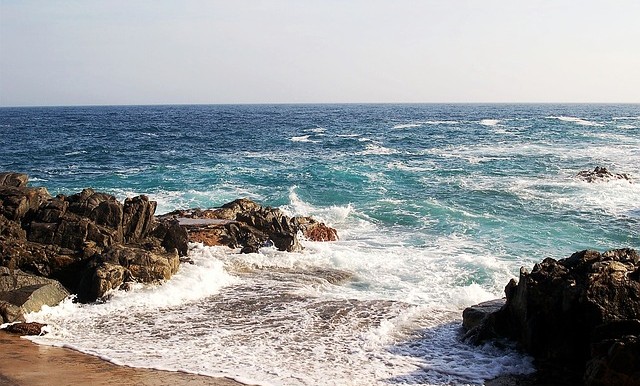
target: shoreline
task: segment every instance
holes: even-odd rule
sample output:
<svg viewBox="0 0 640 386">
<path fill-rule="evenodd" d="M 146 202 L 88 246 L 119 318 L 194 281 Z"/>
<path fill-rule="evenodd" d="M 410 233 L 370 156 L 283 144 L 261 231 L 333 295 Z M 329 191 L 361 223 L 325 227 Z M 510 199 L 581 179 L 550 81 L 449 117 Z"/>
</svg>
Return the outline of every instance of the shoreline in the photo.
<svg viewBox="0 0 640 386">
<path fill-rule="evenodd" d="M 218 378 L 179 372 L 168 371 L 120 366 L 91 355 L 79 352 L 72 349 L 37 344 L 21 337 L 4 332 L 0 332 L 0 384 L 10 386 L 90 385 L 95 386 L 114 386 L 118 385 L 155 386 L 167 385 L 182 386 L 247 386 L 229 378 Z"/>
</svg>

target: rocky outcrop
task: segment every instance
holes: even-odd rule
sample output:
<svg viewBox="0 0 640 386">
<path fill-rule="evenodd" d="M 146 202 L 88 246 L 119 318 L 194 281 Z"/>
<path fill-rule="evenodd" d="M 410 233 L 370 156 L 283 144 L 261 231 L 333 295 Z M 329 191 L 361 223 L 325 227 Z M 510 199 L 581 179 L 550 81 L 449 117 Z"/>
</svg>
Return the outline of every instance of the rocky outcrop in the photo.
<svg viewBox="0 0 640 386">
<path fill-rule="evenodd" d="M 606 167 L 602 167 L 598 166 L 593 171 L 589 170 L 581 171 L 575 176 L 585 181 L 590 183 L 599 182 L 604 182 L 617 179 L 621 179 L 631 181 L 631 177 L 627 174 L 623 174 L 619 173 L 615 174 L 609 171 Z"/>
<path fill-rule="evenodd" d="M 240 248 L 243 253 L 257 252 L 262 246 L 274 245 L 278 250 L 293 252 L 303 250 L 299 240 L 300 235 L 312 241 L 334 241 L 338 239 L 336 230 L 309 217 L 294 217 L 286 216 L 280 209 L 262 206 L 248 199 L 239 199 L 214 209 L 194 209 L 175 211 L 159 217 L 165 221 L 172 219 L 187 229 L 189 240 L 193 242 L 201 242 L 207 245 L 224 245 L 233 248 Z"/>
<path fill-rule="evenodd" d="M 143 195 L 127 199 L 121 204 L 114 196 L 89 189 L 69 196 L 60 195 L 53 197 L 43 188 L 27 187 L 28 176 L 15 173 L 1 173 L 0 179 L 0 265 L 59 281 L 82 301 L 93 301 L 128 281 L 150 282 L 168 279 L 178 268 L 179 256 L 187 254 L 187 231 L 174 221 L 156 221 L 154 214 L 157 204 Z"/>
<path fill-rule="evenodd" d="M 549 258 L 534 266 L 531 272 L 521 268 L 519 282 L 512 280 L 505 288 L 506 302 L 500 309 L 483 317 L 477 325 L 472 324 L 467 337 L 476 343 L 500 337 L 506 337 L 517 341 L 524 350 L 534 356 L 539 363 L 561 368 L 564 373 L 579 374 L 587 385 L 640 385 L 639 341 L 640 337 L 640 257 L 634 249 L 620 249 L 601 253 L 589 250 L 578 252 L 568 258 L 557 261 Z"/>
<path fill-rule="evenodd" d="M 0 173 L 0 265 L 10 269 L 14 278 L 41 277 L 58 281 L 82 302 L 95 301 L 113 289 L 124 288 L 131 282 L 151 282 L 167 280 L 176 272 L 182 257 L 188 255 L 188 241 L 202 242 L 208 245 L 225 245 L 246 252 L 256 252 L 261 246 L 274 245 L 282 251 L 298 251 L 302 249 L 299 239 L 300 235 L 316 241 L 329 241 L 338 239 L 335 230 L 308 217 L 288 217 L 279 209 L 262 206 L 248 199 L 239 199 L 214 209 L 192 209 L 155 217 L 156 203 L 144 195 L 128 198 L 122 204 L 112 195 L 87 188 L 76 194 L 52 196 L 43 188 L 27 187 L 28 179 L 26 175 L 15 173 Z M 30 284 L 25 283 L 5 291 L 0 288 L 0 300 L 4 299 L 4 315 L 19 315 L 28 297 L 33 299 L 61 286 L 50 283 L 35 282 Z M 38 304 L 34 299 L 30 304 Z"/>
</svg>

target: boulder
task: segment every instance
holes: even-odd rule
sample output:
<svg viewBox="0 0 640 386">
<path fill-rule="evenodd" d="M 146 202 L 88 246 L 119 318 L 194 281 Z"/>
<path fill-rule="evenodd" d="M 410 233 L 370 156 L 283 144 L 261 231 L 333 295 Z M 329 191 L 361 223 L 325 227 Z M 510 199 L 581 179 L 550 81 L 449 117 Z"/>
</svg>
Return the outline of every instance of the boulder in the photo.
<svg viewBox="0 0 640 386">
<path fill-rule="evenodd" d="M 593 171 L 588 170 L 581 171 L 575 176 L 585 181 L 590 183 L 599 182 L 604 182 L 616 179 L 622 179 L 630 181 L 632 180 L 628 174 L 613 173 L 609 171 L 606 167 L 597 166 Z"/>
<path fill-rule="evenodd" d="M 620 383 L 604 381 L 597 374 L 607 373 L 612 374 L 611 379 L 633 378 L 640 369 L 640 361 L 625 361 L 625 367 L 610 362 L 634 352 L 640 328 L 636 329 L 640 322 L 640 258 L 635 250 L 619 249 L 603 253 L 587 250 L 575 253 L 568 258 L 557 261 L 549 257 L 533 267 L 531 273 L 522 267 L 518 283 L 513 280 L 505 287 L 506 302 L 499 310 L 484 318 L 480 324 L 468 332 L 468 337 L 477 343 L 493 338 L 506 337 L 515 340 L 540 363 L 554 364 L 568 373 L 585 374 L 584 378 L 587 385 L 612 385 Z M 614 355 L 612 350 L 619 350 L 620 356 Z"/>
<path fill-rule="evenodd" d="M 55 306 L 71 294 L 58 282 L 52 280 L 46 284 L 37 284 L 23 287 L 10 291 L 0 293 L 0 301 L 4 301 L 18 306 L 24 314 L 39 311 L 44 305 Z"/>
<path fill-rule="evenodd" d="M 189 237 L 186 228 L 180 225 L 179 221 L 173 218 L 169 218 L 158 222 L 155 228 L 152 232 L 152 236 L 161 240 L 161 246 L 165 248 L 166 251 L 176 250 L 180 256 L 186 256 L 188 252 L 188 247 Z"/>
</svg>

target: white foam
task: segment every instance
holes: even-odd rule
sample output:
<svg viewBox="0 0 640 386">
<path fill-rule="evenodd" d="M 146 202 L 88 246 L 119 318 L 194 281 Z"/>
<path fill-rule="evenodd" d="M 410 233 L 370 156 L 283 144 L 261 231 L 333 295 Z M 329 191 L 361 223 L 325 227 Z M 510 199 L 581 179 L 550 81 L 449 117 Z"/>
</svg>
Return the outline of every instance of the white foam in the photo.
<svg viewBox="0 0 640 386">
<path fill-rule="evenodd" d="M 312 140 L 310 139 L 310 135 L 304 135 L 302 136 L 295 136 L 290 138 L 290 141 L 295 142 L 301 142 L 314 143 L 318 143 L 321 141 L 316 140 Z"/>
<path fill-rule="evenodd" d="M 379 145 L 371 143 L 366 145 L 365 150 L 362 151 L 357 154 L 364 155 L 387 155 L 396 154 L 398 150 L 396 150 Z"/>
<path fill-rule="evenodd" d="M 611 118 L 615 121 L 616 120 L 640 120 L 640 116 L 623 116 L 621 117 L 615 117 Z"/>
<path fill-rule="evenodd" d="M 408 123 L 406 124 L 398 124 L 393 126 L 392 129 L 404 129 L 411 128 L 420 127 L 423 125 L 420 123 Z"/>
<path fill-rule="evenodd" d="M 594 126 L 599 127 L 604 126 L 603 124 L 576 117 L 566 116 L 551 116 L 546 118 L 557 119 L 561 121 L 574 123 L 585 126 Z"/>
<path fill-rule="evenodd" d="M 639 127 L 629 124 L 624 124 L 616 126 L 621 129 L 635 129 Z"/>
<path fill-rule="evenodd" d="M 88 152 L 84 150 L 80 150 L 82 151 L 76 151 L 65 153 L 64 156 L 69 156 L 82 154 L 86 154 Z"/>
<path fill-rule="evenodd" d="M 481 125 L 488 126 L 496 126 L 499 124 L 500 120 L 496 119 L 482 119 L 480 122 Z"/>
</svg>

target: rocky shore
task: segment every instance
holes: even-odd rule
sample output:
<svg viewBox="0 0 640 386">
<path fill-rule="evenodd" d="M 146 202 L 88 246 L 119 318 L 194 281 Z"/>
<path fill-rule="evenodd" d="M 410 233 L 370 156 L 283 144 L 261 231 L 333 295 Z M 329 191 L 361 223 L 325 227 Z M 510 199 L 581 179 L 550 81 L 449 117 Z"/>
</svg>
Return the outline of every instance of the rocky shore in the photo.
<svg viewBox="0 0 640 386">
<path fill-rule="evenodd" d="M 143 194 L 120 202 L 112 195 L 87 189 L 75 194 L 52 196 L 45 188 L 28 186 L 28 176 L 17 173 L 0 173 L 0 323 L 24 322 L 24 315 L 38 310 L 44 305 L 52 306 L 74 294 L 78 302 L 104 301 L 113 289 L 127 289 L 133 282 L 149 283 L 166 281 L 177 272 L 180 264 L 189 264 L 188 243 L 195 242 L 210 246 L 226 246 L 242 253 L 254 253 L 266 246 L 293 253 L 302 250 L 301 237 L 315 241 L 335 241 L 338 237 L 336 230 L 310 217 L 290 217 L 277 208 L 265 207 L 247 199 L 239 199 L 217 208 L 206 209 L 192 208 L 155 216 L 156 203 Z M 510 340 L 535 358 L 538 372 L 530 376 L 507 376 L 487 381 L 486 385 L 615 385 L 640 386 L 640 258 L 636 250 L 619 249 L 606 252 L 580 251 L 563 260 L 545 259 L 530 271 L 521 268 L 519 281 L 512 280 L 505 288 L 505 298 L 469 307 L 463 314 L 464 339 L 473 344 Z M 611 179 L 629 179 L 628 175 L 619 175 L 597 167 L 594 171 L 582 171 L 577 177 L 589 182 Z M 42 325 L 21 323 L 10 326 L 9 330 L 20 335 L 42 333 Z"/>
<path fill-rule="evenodd" d="M 51 196 L 45 188 L 28 186 L 28 176 L 17 173 L 0 173 L 0 323 L 24 321 L 24 314 L 38 310 L 44 305 L 55 305 L 72 294 L 81 302 L 101 301 L 113 289 L 125 289 L 133 282 L 149 283 L 169 280 L 181 263 L 189 263 L 187 255 L 189 242 L 201 242 L 207 245 L 225 245 L 245 253 L 257 252 L 261 247 L 273 245 L 280 250 L 293 252 L 302 250 L 299 237 L 304 237 L 316 241 L 329 241 L 338 239 L 335 230 L 309 217 L 289 217 L 277 208 L 264 207 L 246 199 L 240 199 L 214 209 L 189 209 L 155 217 L 156 203 L 144 195 L 128 198 L 122 203 L 111 195 L 86 189 L 76 194 Z"/>
</svg>

